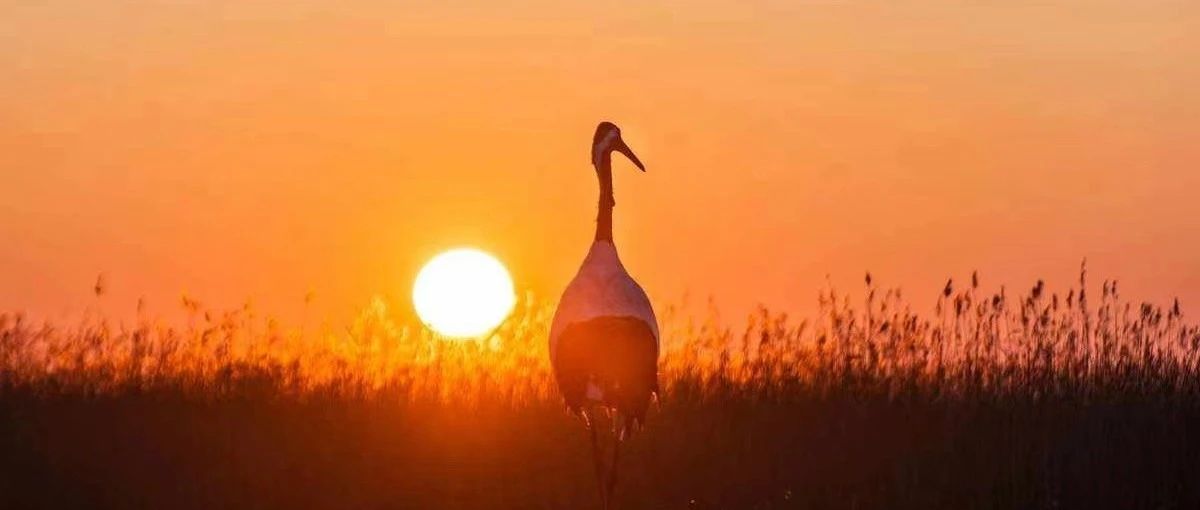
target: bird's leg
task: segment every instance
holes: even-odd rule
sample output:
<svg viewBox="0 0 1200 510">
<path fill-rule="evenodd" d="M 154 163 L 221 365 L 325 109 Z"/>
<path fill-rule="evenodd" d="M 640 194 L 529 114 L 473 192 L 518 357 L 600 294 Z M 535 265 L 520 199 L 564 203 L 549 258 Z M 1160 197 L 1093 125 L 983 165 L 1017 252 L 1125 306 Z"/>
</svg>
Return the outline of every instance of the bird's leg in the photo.
<svg viewBox="0 0 1200 510">
<path fill-rule="evenodd" d="M 620 445 L 624 439 L 624 431 L 620 430 L 615 433 L 613 439 L 611 464 L 609 466 L 609 472 L 606 490 L 606 494 L 604 498 L 606 502 L 606 509 L 611 504 L 612 496 L 617 482 L 617 478 L 619 454 Z"/>
<path fill-rule="evenodd" d="M 605 490 L 605 480 L 604 469 L 602 465 L 602 453 L 597 438 L 596 426 L 590 413 L 585 411 L 583 415 L 590 437 L 593 453 L 593 459 L 595 474 L 597 481 L 597 485 L 604 509 L 608 510 L 608 502 L 607 493 Z"/>
</svg>

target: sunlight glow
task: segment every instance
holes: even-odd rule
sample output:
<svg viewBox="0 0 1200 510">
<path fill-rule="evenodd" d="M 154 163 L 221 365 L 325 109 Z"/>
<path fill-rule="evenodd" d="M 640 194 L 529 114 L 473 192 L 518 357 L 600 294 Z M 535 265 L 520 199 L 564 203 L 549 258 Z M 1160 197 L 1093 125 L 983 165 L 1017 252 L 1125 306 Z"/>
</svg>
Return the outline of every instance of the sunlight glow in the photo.
<svg viewBox="0 0 1200 510">
<path fill-rule="evenodd" d="M 499 325 L 510 313 L 515 303 L 515 295 L 511 278 L 502 263 L 494 257 L 480 250 L 464 248 L 451 250 L 438 255 L 429 261 L 418 274 L 413 289 L 413 302 L 420 319 L 435 332 L 452 338 L 470 338 L 485 334 Z"/>
</svg>

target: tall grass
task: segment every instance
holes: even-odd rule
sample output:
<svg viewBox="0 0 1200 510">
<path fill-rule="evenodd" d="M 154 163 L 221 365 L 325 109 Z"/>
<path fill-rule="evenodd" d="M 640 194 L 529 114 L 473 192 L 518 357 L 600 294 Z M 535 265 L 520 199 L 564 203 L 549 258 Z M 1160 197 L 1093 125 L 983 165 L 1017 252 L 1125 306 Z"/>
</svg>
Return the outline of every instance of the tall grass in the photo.
<svg viewBox="0 0 1200 510">
<path fill-rule="evenodd" d="M 718 322 L 717 315 L 663 307 L 662 402 L 645 432 L 634 441 L 619 496 L 627 507 L 1026 507 L 1085 506 L 1151 507 L 1200 505 L 1200 449 L 1194 432 L 1200 424 L 1200 328 L 1187 322 L 1177 301 L 1165 307 L 1123 300 L 1114 281 L 1105 281 L 1094 298 L 1082 266 L 1077 286 L 1055 294 L 1039 281 L 1024 292 L 983 292 L 974 273 L 966 285 L 947 282 L 931 315 L 914 312 L 897 289 L 880 288 L 868 273 L 858 298 L 826 288 L 819 292 L 817 315 L 800 321 L 762 308 L 736 328 Z M 32 487 L 59 487 L 48 501 L 60 504 L 97 501 L 118 506 L 162 505 L 375 506 L 557 508 L 593 505 L 582 437 L 560 406 L 547 361 L 546 335 L 553 308 L 528 297 L 489 338 L 467 342 L 443 340 L 416 325 L 399 324 L 378 299 L 346 328 L 287 328 L 249 309 L 209 312 L 185 296 L 188 324 L 177 327 L 142 317 L 129 326 L 94 317 L 68 327 L 31 323 L 18 314 L 0 314 L 0 424 L 10 502 L 42 502 Z M 164 474 L 162 461 L 203 480 L 204 494 Z"/>
<path fill-rule="evenodd" d="M 980 292 L 977 275 L 961 290 L 948 280 L 931 317 L 917 314 L 903 301 L 900 289 L 879 289 L 868 273 L 862 303 L 828 288 L 819 292 L 817 317 L 796 322 L 762 307 L 737 330 L 717 322 L 715 310 L 699 320 L 672 307 L 665 308 L 661 371 L 668 397 L 678 384 L 735 389 L 766 398 L 784 398 L 793 391 L 824 393 L 836 388 L 884 392 L 892 398 L 922 394 L 967 398 L 1024 394 L 1035 397 L 1069 393 L 1083 397 L 1114 391 L 1195 396 L 1200 373 L 1200 328 L 1185 322 L 1178 301 L 1165 308 L 1148 303 L 1135 305 L 1120 298 L 1116 281 L 1104 281 L 1098 303 L 1089 302 L 1085 268 L 1076 287 L 1062 295 L 1048 292 L 1040 280 L 1028 292 L 1012 297 L 1004 287 L 994 294 Z M 197 302 L 185 295 L 181 302 L 192 318 L 181 328 L 142 318 L 130 326 L 95 317 L 68 328 L 26 322 L 21 314 L 0 314 L 0 377 L 5 387 L 39 387 L 55 392 L 116 393 L 166 386 L 198 395 L 222 394 L 237 380 L 266 378 L 282 396 L 333 391 L 362 396 L 384 389 L 390 393 L 453 400 L 503 397 L 513 402 L 557 398 L 549 371 L 546 336 L 553 309 L 527 296 L 512 316 L 486 338 L 469 342 L 443 339 L 420 326 L 396 323 L 384 301 L 377 299 L 346 328 L 315 331 L 286 328 L 248 308 L 219 312 L 201 310 Z"/>
</svg>

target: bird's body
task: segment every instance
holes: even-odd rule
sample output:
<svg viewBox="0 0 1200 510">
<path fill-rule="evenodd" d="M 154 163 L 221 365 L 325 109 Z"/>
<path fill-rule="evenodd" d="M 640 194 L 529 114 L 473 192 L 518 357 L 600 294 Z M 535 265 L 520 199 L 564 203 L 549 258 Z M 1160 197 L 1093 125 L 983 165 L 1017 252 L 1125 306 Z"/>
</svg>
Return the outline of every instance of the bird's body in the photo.
<svg viewBox="0 0 1200 510">
<path fill-rule="evenodd" d="M 595 241 L 579 271 L 564 293 L 552 323 L 550 337 L 550 352 L 556 378 L 567 405 L 574 412 L 581 412 L 586 405 L 597 405 L 613 409 L 630 421 L 626 426 L 636 427 L 642 423 L 651 397 L 658 391 L 657 376 L 657 360 L 659 349 L 659 332 L 654 312 L 644 291 L 623 267 L 613 244 L 606 241 Z"/>
<path fill-rule="evenodd" d="M 604 506 L 608 509 L 616 479 L 616 468 L 620 443 L 644 422 L 649 402 L 658 393 L 657 360 L 659 349 L 659 331 L 654 312 L 643 289 L 628 273 L 619 259 L 612 235 L 612 212 L 614 205 L 610 153 L 617 151 L 625 155 L 642 171 L 646 169 L 621 138 L 619 128 L 604 121 L 597 128 L 593 141 L 592 160 L 599 182 L 600 194 L 594 240 L 578 272 L 564 292 L 552 323 L 549 341 L 551 361 L 557 383 L 568 408 L 584 418 L 591 436 L 597 477 Z M 597 441 L 594 414 L 597 409 L 613 417 L 612 459 L 604 476 L 601 450 Z"/>
</svg>

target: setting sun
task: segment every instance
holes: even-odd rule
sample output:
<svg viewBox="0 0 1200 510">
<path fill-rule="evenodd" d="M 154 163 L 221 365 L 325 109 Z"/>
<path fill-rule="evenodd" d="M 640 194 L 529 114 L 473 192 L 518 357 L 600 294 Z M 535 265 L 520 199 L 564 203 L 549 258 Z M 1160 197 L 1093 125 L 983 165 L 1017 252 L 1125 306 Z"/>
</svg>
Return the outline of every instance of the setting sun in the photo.
<svg viewBox="0 0 1200 510">
<path fill-rule="evenodd" d="M 464 338 L 482 335 L 499 325 L 514 307 L 515 299 L 512 280 L 502 263 L 491 255 L 476 249 L 465 248 L 447 251 L 431 259 L 419 272 L 413 288 L 413 302 L 418 315 L 425 324 L 436 332 L 449 337 Z"/>
</svg>

